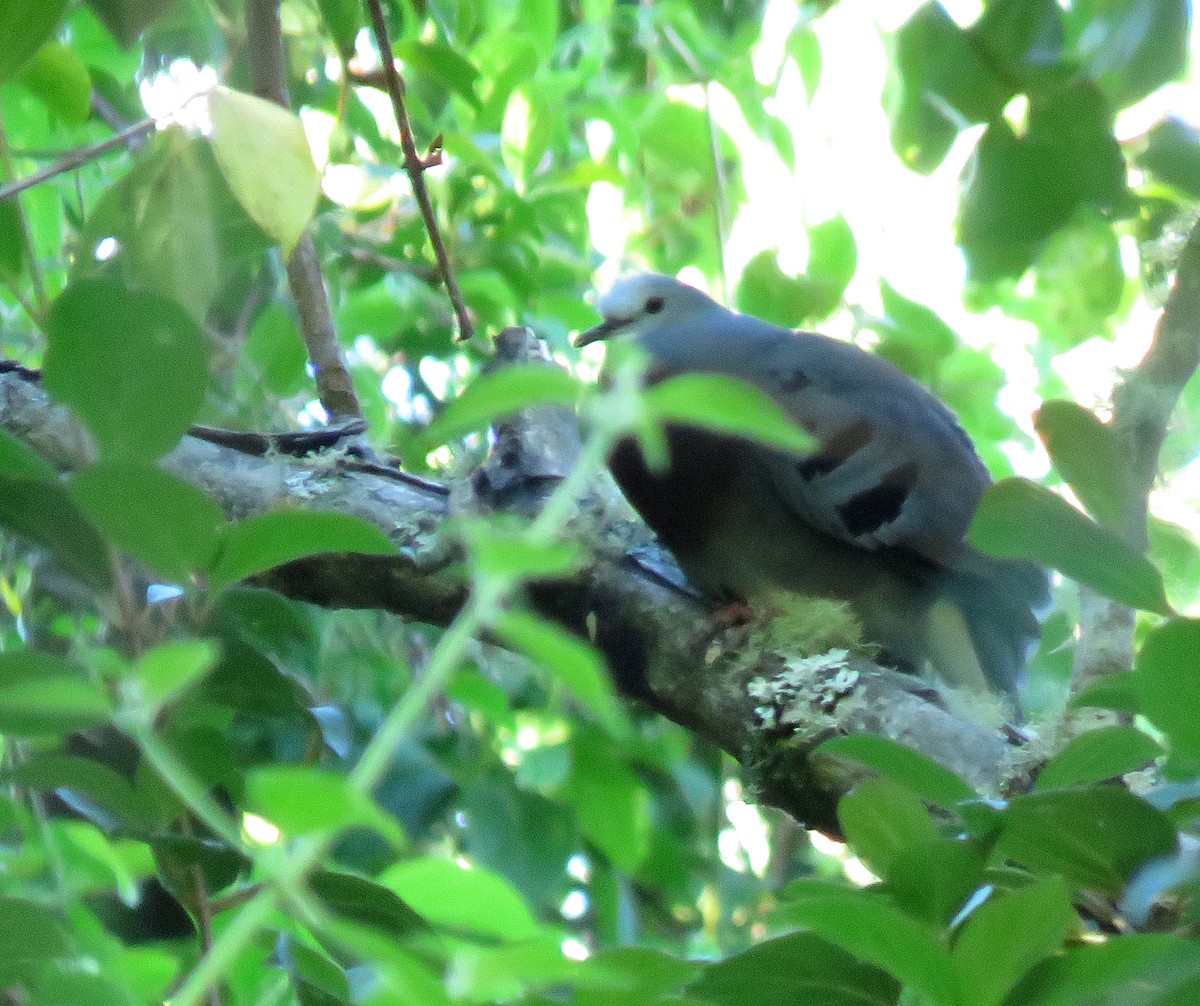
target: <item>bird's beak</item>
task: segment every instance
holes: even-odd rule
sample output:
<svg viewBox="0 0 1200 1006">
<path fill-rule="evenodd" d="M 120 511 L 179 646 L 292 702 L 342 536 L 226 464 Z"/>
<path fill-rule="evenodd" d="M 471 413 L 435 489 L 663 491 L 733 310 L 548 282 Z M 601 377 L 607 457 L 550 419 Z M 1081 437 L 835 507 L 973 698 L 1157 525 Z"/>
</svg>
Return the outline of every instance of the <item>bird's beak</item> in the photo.
<svg viewBox="0 0 1200 1006">
<path fill-rule="evenodd" d="M 575 338 L 574 343 L 575 348 L 581 348 L 597 341 L 603 340 L 614 331 L 621 327 L 622 323 L 619 319 L 607 319 L 603 322 L 592 328 L 582 332 Z"/>
</svg>

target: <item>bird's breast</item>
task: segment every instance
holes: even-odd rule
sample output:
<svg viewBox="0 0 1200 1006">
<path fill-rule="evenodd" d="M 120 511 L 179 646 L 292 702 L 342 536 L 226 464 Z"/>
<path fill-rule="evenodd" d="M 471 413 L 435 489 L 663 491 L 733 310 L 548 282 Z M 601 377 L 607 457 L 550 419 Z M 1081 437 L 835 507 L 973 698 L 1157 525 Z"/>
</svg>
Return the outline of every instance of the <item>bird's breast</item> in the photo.
<svg viewBox="0 0 1200 1006">
<path fill-rule="evenodd" d="M 725 520 L 729 504 L 728 498 L 737 463 L 737 442 L 729 438 L 699 430 L 667 426 L 664 431 L 667 445 L 667 466 L 660 471 L 650 469 L 635 439 L 631 437 L 620 440 L 609 457 L 609 466 L 618 485 L 630 503 L 681 562 L 700 551 Z"/>
</svg>

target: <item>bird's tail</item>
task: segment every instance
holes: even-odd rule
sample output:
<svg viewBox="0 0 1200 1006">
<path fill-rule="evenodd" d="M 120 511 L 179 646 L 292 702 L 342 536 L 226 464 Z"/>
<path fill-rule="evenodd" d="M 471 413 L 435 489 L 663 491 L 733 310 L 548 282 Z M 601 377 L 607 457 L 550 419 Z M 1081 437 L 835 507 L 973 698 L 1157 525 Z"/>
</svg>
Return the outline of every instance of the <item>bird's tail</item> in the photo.
<svg viewBox="0 0 1200 1006">
<path fill-rule="evenodd" d="M 953 571 L 942 586 L 945 595 L 961 612 L 979 667 L 992 689 L 1013 696 L 1023 681 L 1026 665 L 1041 635 L 1040 619 L 1050 607 L 1050 585 L 1046 571 L 1030 562 L 989 557 L 976 553 L 961 567 Z"/>
</svg>

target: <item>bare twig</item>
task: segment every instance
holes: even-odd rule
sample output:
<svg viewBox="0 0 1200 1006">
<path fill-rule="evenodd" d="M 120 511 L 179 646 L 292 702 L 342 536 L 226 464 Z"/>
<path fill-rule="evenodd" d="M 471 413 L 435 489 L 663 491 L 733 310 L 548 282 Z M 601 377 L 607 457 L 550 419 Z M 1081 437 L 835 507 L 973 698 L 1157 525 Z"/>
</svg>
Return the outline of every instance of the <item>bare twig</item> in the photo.
<svg viewBox="0 0 1200 1006">
<path fill-rule="evenodd" d="M 441 157 L 438 141 L 431 145 L 430 155 L 424 158 L 417 151 L 404 98 L 404 87 L 396 67 L 380 0 L 366 0 L 382 63 L 382 67 L 400 135 L 404 168 L 409 177 L 414 196 L 420 209 L 435 255 L 440 273 L 455 314 L 459 327 L 458 341 L 468 341 L 473 333 L 473 326 L 456 280 L 432 205 L 424 177 L 424 171 L 433 164 L 440 163 Z"/>
<path fill-rule="evenodd" d="M 204 955 L 211 953 L 213 942 L 213 918 L 212 905 L 203 872 L 198 865 L 193 865 L 190 872 L 193 887 L 192 896 L 201 939 L 201 950 Z M 209 1006 L 222 1006 L 222 998 L 220 986 L 215 984 L 208 988 L 207 995 Z"/>
<path fill-rule="evenodd" d="M 67 152 L 55 163 L 32 174 L 0 188 L 0 202 L 13 197 L 19 193 L 67 172 L 74 170 L 98 158 L 112 149 L 131 146 L 142 136 L 155 128 L 155 120 L 146 119 L 124 129 L 105 140 L 89 146 L 77 148 Z"/>
<path fill-rule="evenodd" d="M 300 328 L 314 372 L 319 401 L 330 417 L 362 417 L 363 413 L 349 373 L 344 364 L 317 253 L 310 234 L 302 235 L 287 264 L 289 287 L 299 313 Z M 284 107 L 289 107 L 279 0 L 247 0 L 246 13 L 249 66 L 253 91 L 257 95 Z"/>
<path fill-rule="evenodd" d="M 1192 229 L 1179 256 L 1174 284 L 1159 320 L 1151 346 L 1143 359 L 1114 391 L 1112 426 L 1121 447 L 1125 466 L 1119 532 L 1128 543 L 1141 552 L 1148 546 L 1148 500 L 1158 474 L 1161 450 L 1171 416 L 1183 390 L 1200 365 L 1200 221 Z M 1129 669 L 1132 664 L 1134 613 L 1115 602 L 1085 591 L 1081 614 L 1081 638 L 1075 661 L 1073 689 L 1078 691 L 1095 678 Z"/>
</svg>

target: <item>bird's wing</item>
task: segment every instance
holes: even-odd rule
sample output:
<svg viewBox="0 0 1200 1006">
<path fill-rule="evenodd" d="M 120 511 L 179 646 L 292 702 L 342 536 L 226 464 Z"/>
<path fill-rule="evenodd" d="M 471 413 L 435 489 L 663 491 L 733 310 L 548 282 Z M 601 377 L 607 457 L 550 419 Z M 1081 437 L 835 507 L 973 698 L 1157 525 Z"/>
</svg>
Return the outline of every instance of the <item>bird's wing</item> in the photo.
<svg viewBox="0 0 1200 1006">
<path fill-rule="evenodd" d="M 844 541 L 869 550 L 900 546 L 935 562 L 950 565 L 963 553 L 962 540 L 990 477 L 951 412 L 921 386 L 883 360 L 836 340 L 800 332 L 782 339 L 748 365 L 746 376 L 774 398 L 798 424 L 814 435 L 819 445 L 809 456 L 795 457 L 755 447 L 754 460 L 766 472 L 770 486 L 798 519 Z"/>
</svg>

